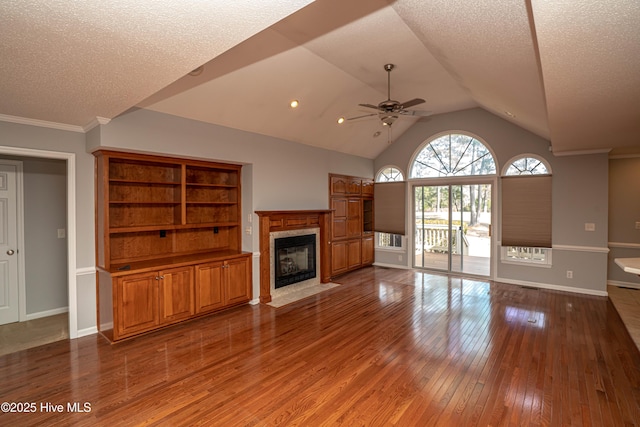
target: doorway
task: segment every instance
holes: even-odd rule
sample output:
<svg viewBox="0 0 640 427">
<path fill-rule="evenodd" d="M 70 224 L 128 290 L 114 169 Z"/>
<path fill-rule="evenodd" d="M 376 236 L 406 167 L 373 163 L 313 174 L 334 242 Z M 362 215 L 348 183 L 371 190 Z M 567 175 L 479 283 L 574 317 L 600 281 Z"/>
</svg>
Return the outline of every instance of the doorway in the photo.
<svg viewBox="0 0 640 427">
<path fill-rule="evenodd" d="M 76 234 L 75 230 L 76 226 L 76 156 L 74 153 L 5 146 L 0 146 L 0 155 L 26 157 L 31 157 L 47 159 L 57 159 L 65 161 L 66 167 L 66 211 L 67 215 L 66 222 L 67 227 L 66 232 L 67 271 L 68 307 L 68 336 L 72 339 L 78 337 L 77 304 L 77 276 L 78 272 L 76 268 Z M 24 305 L 20 303 L 20 314 L 21 318 L 26 318 L 26 314 L 24 311 Z"/>
<path fill-rule="evenodd" d="M 492 247 L 492 217 L 491 206 L 493 186 L 491 182 L 479 182 L 475 183 L 447 183 L 440 185 L 413 185 L 414 213 L 414 267 L 487 277 L 491 275 Z"/>
</svg>

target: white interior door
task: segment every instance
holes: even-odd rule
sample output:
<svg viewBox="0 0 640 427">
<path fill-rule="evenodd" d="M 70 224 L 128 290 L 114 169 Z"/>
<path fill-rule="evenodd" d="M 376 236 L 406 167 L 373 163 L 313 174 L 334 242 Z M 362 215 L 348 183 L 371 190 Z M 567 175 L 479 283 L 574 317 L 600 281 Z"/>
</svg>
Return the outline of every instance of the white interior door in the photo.
<svg viewBox="0 0 640 427">
<path fill-rule="evenodd" d="M 0 163 L 0 325 L 19 321 L 19 295 L 18 272 L 18 234 L 17 211 L 17 181 L 18 167 L 15 161 L 10 163 Z"/>
</svg>

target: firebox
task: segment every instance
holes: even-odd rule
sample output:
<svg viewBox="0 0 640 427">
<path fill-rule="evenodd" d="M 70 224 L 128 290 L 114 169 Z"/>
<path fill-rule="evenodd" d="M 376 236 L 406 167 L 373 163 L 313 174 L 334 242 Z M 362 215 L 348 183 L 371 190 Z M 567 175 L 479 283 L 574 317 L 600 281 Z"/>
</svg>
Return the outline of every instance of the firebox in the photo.
<svg viewBox="0 0 640 427">
<path fill-rule="evenodd" d="M 275 289 L 279 288 L 306 280 L 312 279 L 316 277 L 316 234 L 304 235 L 280 238 L 274 239 L 275 285 Z"/>
</svg>

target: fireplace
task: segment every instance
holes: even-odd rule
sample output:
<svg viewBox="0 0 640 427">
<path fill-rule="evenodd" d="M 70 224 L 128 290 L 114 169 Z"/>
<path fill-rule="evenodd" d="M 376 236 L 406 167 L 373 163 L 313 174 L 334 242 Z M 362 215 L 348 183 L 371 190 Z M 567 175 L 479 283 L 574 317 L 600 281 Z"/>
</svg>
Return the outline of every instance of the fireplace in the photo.
<svg viewBox="0 0 640 427">
<path fill-rule="evenodd" d="M 330 217 L 332 210 L 299 210 L 297 211 L 255 211 L 260 220 L 260 302 L 265 303 L 272 301 L 272 295 L 277 296 L 283 295 L 314 282 L 325 283 L 330 282 L 329 241 Z M 313 234 L 314 244 L 312 256 L 307 253 L 306 264 L 304 255 L 296 253 L 298 270 L 309 270 L 308 266 L 313 263 L 315 273 L 311 279 L 302 279 L 298 282 L 285 285 L 281 284 L 277 289 L 275 283 L 276 272 L 283 269 L 276 266 L 276 259 L 280 258 L 275 247 L 276 240 L 292 237 L 304 236 Z M 283 255 L 284 270 L 297 270 L 293 265 L 296 261 L 290 254 Z M 290 281 L 291 277 L 287 277 L 286 281 Z"/>
<path fill-rule="evenodd" d="M 274 257 L 275 289 L 303 281 L 316 278 L 316 234 L 307 234 L 305 235 L 278 238 L 274 240 Z"/>
</svg>

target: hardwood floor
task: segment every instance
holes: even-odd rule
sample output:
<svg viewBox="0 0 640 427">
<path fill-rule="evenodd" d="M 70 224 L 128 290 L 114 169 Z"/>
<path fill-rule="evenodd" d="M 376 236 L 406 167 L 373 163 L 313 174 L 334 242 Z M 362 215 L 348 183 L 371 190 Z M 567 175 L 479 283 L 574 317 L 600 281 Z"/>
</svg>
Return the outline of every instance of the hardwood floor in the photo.
<svg viewBox="0 0 640 427">
<path fill-rule="evenodd" d="M 194 425 L 247 426 L 298 425 L 307 426 L 338 425 L 459 426 L 488 425 L 613 426 L 640 425 L 640 354 L 607 298 L 533 289 L 469 279 L 452 278 L 415 271 L 371 267 L 342 276 L 338 287 L 278 309 L 266 305 L 244 306 L 111 346 L 97 335 L 52 344 L 0 357 L 0 402 L 36 403 L 36 414 L 0 414 L 0 425 Z M 91 412 L 69 413 L 67 403 L 89 404 Z M 47 403 L 63 405 L 63 413 L 45 412 L 40 405 Z"/>
</svg>

